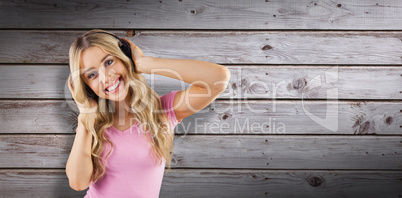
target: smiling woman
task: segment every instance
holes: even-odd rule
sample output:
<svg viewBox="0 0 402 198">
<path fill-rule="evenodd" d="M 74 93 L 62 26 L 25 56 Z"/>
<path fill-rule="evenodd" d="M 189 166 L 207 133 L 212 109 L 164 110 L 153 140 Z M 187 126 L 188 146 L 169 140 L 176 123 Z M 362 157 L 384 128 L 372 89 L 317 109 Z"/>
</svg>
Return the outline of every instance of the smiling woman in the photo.
<svg viewBox="0 0 402 198">
<path fill-rule="evenodd" d="M 103 50 L 100 47 L 94 46 L 89 48 L 82 52 L 81 59 L 80 69 L 84 71 L 82 74 L 84 80 L 87 85 L 100 97 L 114 101 L 120 101 L 126 98 L 127 93 L 127 89 L 120 89 L 120 87 L 124 87 L 124 82 L 128 82 L 127 79 L 127 71 L 122 61 Z"/>
<path fill-rule="evenodd" d="M 120 132 L 110 129 L 119 129 L 123 131 L 134 126 L 133 121 L 141 123 L 152 123 L 140 127 L 137 131 L 145 131 L 148 136 L 143 140 L 147 140 L 154 155 L 155 161 L 158 160 L 160 168 L 153 171 L 159 172 L 164 169 L 163 163 L 166 158 L 170 167 L 171 152 L 173 145 L 173 125 L 162 125 L 158 123 L 169 122 L 170 118 L 162 111 L 164 107 L 158 95 L 147 85 L 144 77 L 134 72 L 132 63 L 119 48 L 119 40 L 107 34 L 94 33 L 102 30 L 94 30 L 77 39 L 70 48 L 70 66 L 71 72 L 80 71 L 78 75 L 72 79 L 71 93 L 80 109 L 79 122 L 75 141 L 66 166 L 66 172 L 72 188 L 76 190 L 82 190 L 90 186 L 88 196 L 92 195 L 98 197 L 96 182 L 101 181 L 105 182 L 112 177 L 107 177 L 107 172 L 114 172 L 105 167 L 107 157 L 116 155 L 122 144 L 117 144 L 118 140 L 112 143 L 113 136 Z M 150 100 L 141 100 L 150 96 Z M 118 150 L 112 154 L 113 149 Z M 130 143 L 135 145 L 134 141 Z M 150 155 L 148 161 L 152 156 Z"/>
<path fill-rule="evenodd" d="M 173 151 L 174 127 L 184 118 L 206 107 L 222 93 L 228 84 L 230 73 L 226 67 L 208 62 L 192 60 L 166 59 L 144 56 L 141 50 L 129 40 L 121 39 L 104 30 L 91 30 L 75 40 L 69 49 L 71 77 L 68 84 L 73 97 L 80 111 L 74 143 L 66 165 L 66 173 L 72 189 L 79 191 L 89 188 L 86 197 L 158 197 L 161 186 L 165 165 L 170 169 Z M 184 90 L 172 91 L 161 97 L 148 86 L 146 80 L 141 73 L 151 73 L 176 78 L 192 84 L 190 88 Z M 132 53 L 130 58 L 121 47 L 123 42 L 128 43 Z"/>
</svg>

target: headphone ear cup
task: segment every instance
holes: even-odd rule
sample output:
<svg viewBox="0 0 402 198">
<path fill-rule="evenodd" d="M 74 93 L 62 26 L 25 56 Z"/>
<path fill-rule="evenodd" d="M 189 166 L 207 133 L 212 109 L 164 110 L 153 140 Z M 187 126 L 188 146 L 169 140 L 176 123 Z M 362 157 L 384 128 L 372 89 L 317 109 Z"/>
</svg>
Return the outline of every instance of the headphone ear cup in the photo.
<svg viewBox="0 0 402 198">
<path fill-rule="evenodd" d="M 131 61 L 132 62 L 134 71 L 137 72 L 136 69 L 132 56 L 131 48 L 129 43 L 128 43 L 122 39 L 119 39 L 120 43 L 119 42 L 119 46 L 122 51 Z"/>
</svg>

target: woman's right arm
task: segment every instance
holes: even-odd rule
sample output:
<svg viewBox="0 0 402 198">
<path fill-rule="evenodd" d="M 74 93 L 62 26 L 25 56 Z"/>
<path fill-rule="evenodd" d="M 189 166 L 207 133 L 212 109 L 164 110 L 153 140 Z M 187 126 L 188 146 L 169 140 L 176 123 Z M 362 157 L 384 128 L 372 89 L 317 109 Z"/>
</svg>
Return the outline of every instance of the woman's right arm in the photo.
<svg viewBox="0 0 402 198">
<path fill-rule="evenodd" d="M 71 188 L 77 191 L 81 191 L 87 189 L 90 183 L 92 176 L 93 168 L 91 155 L 92 135 L 89 131 L 86 130 L 80 119 L 81 114 L 78 118 L 78 125 L 73 145 L 66 165 L 66 174 L 69 180 L 69 184 Z"/>
</svg>

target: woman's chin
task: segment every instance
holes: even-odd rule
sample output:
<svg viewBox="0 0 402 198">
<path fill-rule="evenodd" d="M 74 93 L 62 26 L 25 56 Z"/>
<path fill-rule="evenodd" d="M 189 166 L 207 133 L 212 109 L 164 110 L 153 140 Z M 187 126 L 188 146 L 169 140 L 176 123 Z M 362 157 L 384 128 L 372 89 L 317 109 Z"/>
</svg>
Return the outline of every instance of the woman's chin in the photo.
<svg viewBox="0 0 402 198">
<path fill-rule="evenodd" d="M 118 102 L 125 100 L 125 97 L 118 97 L 120 98 L 115 99 L 117 98 L 110 99 L 110 100 Z"/>
<path fill-rule="evenodd" d="M 115 96 L 116 95 L 112 96 L 106 97 L 104 98 L 107 99 L 111 101 L 119 102 L 125 100 L 126 98 L 126 94 L 124 94 L 124 96 L 119 95 Z"/>
<path fill-rule="evenodd" d="M 111 100 L 109 101 L 114 101 L 118 102 L 122 101 L 126 99 L 127 95 L 128 92 L 123 89 L 121 90 L 119 90 L 118 94 L 116 94 L 106 95 L 106 99 Z"/>
</svg>

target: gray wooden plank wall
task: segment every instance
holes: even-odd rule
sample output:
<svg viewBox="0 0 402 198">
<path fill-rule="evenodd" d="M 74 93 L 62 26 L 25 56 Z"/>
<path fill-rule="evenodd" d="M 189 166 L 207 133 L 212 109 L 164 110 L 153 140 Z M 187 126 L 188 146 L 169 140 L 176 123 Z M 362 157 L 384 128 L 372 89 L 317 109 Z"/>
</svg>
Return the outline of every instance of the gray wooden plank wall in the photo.
<svg viewBox="0 0 402 198">
<path fill-rule="evenodd" d="M 66 83 L 68 72 L 68 48 L 76 37 L 93 28 L 106 29 L 131 40 L 141 48 L 145 55 L 167 58 L 206 60 L 227 66 L 232 75 L 228 89 L 207 108 L 185 119 L 177 127 L 172 171 L 165 174 L 160 197 L 402 197 L 402 1 L 347 0 L 294 0 L 272 1 L 195 0 L 121 1 L 10 1 L 0 0 L 0 197 L 82 197 L 86 191 L 76 192 L 69 188 L 64 168 L 73 142 L 77 110 L 72 101 Z M 186 89 L 189 85 L 170 78 L 144 74 L 150 86 L 162 95 L 172 90 Z"/>
</svg>

